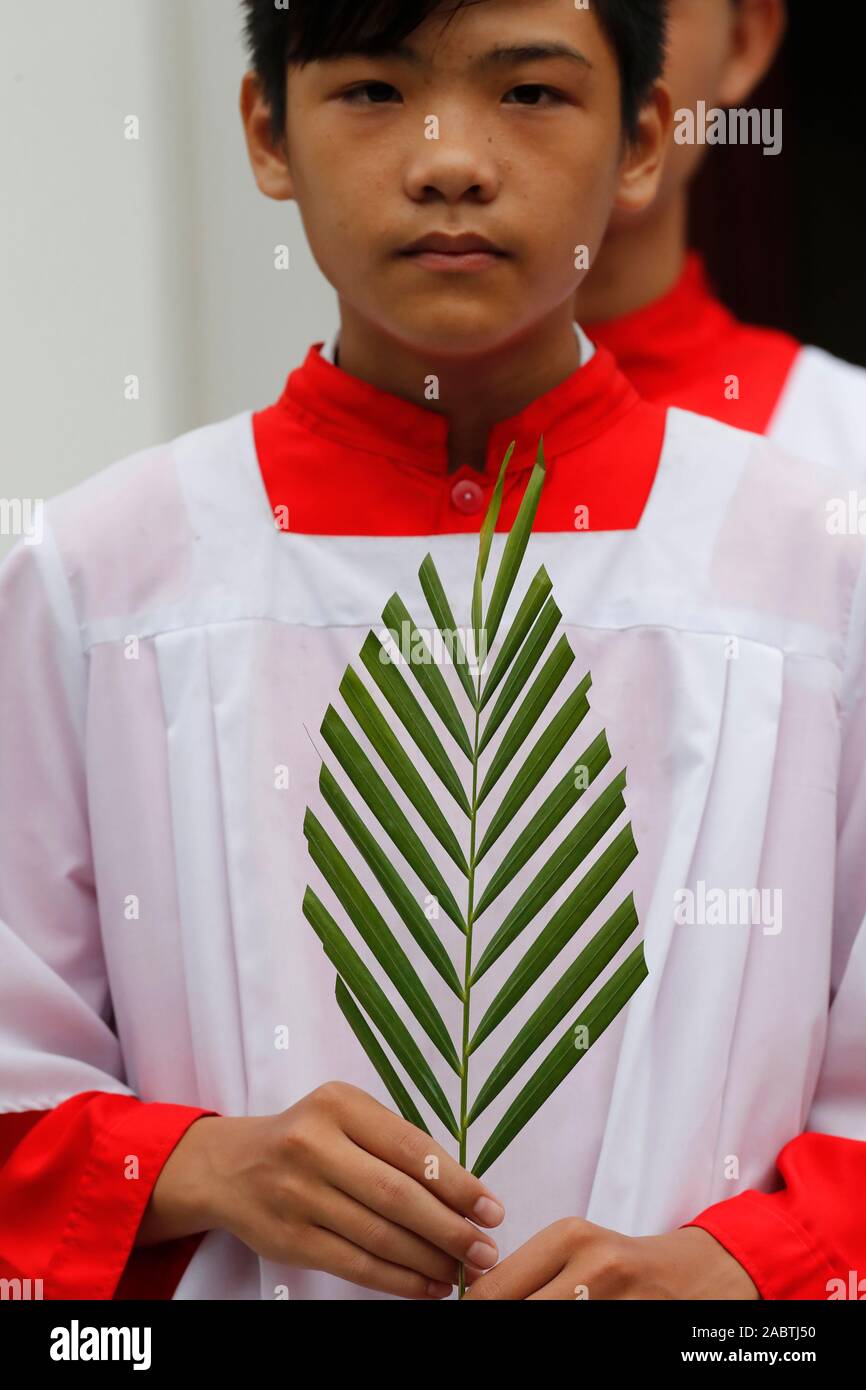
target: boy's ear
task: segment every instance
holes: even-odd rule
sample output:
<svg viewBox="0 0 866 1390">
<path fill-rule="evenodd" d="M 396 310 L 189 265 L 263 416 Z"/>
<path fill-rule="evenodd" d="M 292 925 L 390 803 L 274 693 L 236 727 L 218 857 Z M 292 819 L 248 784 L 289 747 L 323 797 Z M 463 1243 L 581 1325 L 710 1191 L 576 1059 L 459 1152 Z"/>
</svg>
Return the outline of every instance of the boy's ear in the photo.
<svg viewBox="0 0 866 1390">
<path fill-rule="evenodd" d="M 669 88 L 663 81 L 657 81 L 640 112 L 636 138 L 626 144 L 620 169 L 618 189 L 614 202 L 615 209 L 638 214 L 652 203 L 658 191 L 673 126 L 672 100 Z"/>
<path fill-rule="evenodd" d="M 264 96 L 260 81 L 255 72 L 249 71 L 243 77 L 240 96 L 240 108 L 251 166 L 260 192 L 280 202 L 294 199 L 294 183 L 290 172 L 285 139 L 275 142 L 271 122 L 271 110 Z"/>
<path fill-rule="evenodd" d="M 735 0 L 728 57 L 722 70 L 719 88 L 719 104 L 723 107 L 739 107 L 762 81 L 772 65 L 784 38 L 787 26 L 787 9 L 785 0 Z"/>
</svg>

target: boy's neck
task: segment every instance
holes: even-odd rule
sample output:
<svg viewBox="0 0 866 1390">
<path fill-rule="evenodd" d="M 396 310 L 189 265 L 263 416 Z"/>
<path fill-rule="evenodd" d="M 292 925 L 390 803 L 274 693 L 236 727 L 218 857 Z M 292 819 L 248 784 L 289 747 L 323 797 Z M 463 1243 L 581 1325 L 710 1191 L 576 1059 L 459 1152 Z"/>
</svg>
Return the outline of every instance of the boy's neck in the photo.
<svg viewBox="0 0 866 1390">
<path fill-rule="evenodd" d="M 338 367 L 382 390 L 449 417 L 448 455 L 450 473 L 466 466 L 482 472 L 486 466 L 488 437 L 493 425 L 523 411 L 529 404 L 567 379 L 581 366 L 581 354 L 569 303 L 534 327 L 530 333 L 484 359 L 441 358 L 413 353 L 377 332 L 342 304 Z M 430 377 L 437 378 L 437 399 L 429 399 Z"/>
<path fill-rule="evenodd" d="M 684 190 L 672 199 L 650 219 L 609 233 L 591 271 L 580 286 L 575 303 L 576 317 L 584 324 L 601 324 L 641 309 L 661 298 L 676 285 L 684 269 L 688 248 L 688 200 Z"/>
</svg>

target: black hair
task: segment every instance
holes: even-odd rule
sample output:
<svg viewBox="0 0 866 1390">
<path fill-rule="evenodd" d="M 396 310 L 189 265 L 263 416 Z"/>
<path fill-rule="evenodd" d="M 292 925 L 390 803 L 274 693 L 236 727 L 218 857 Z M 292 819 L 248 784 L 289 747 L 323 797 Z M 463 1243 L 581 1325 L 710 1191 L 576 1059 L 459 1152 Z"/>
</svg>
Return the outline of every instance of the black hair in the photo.
<svg viewBox="0 0 866 1390">
<path fill-rule="evenodd" d="M 288 67 L 357 53 L 373 57 L 402 42 L 442 5 L 442 0 L 329 0 L 288 0 L 287 8 L 274 0 L 241 0 L 246 14 L 245 33 L 253 67 L 259 78 L 271 112 L 273 135 L 279 141 L 284 133 L 286 110 L 286 78 Z M 639 111 L 664 68 L 667 0 L 590 0 L 598 19 L 616 52 L 621 76 L 623 126 L 630 141 L 636 138 Z M 466 5 L 480 0 L 453 0 L 449 20 Z"/>
</svg>

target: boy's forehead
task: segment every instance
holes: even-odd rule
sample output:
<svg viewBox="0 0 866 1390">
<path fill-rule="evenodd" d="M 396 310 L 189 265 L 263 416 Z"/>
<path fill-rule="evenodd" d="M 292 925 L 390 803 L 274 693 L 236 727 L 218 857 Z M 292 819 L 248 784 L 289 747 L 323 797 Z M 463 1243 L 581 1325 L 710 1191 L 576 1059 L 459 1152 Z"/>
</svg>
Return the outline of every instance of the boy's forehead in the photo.
<svg viewBox="0 0 866 1390">
<path fill-rule="evenodd" d="M 588 30 L 596 28 L 597 20 L 590 9 L 580 10 L 561 0 L 473 0 L 457 8 L 453 4 L 433 10 L 411 34 L 389 45 L 373 39 L 316 61 L 333 66 L 365 57 L 399 62 L 417 70 L 443 68 L 481 73 L 529 61 L 560 59 L 587 67 L 594 66 L 587 49 Z"/>
<path fill-rule="evenodd" d="M 508 66 L 517 63 L 556 58 L 563 58 L 588 67 L 593 66 L 589 56 L 574 45 L 561 40 L 539 39 L 534 41 L 495 43 L 489 47 L 473 46 L 467 57 L 467 67 L 477 70 Z M 376 56 L 405 63 L 409 66 L 418 68 L 436 66 L 439 54 L 416 40 L 408 39 L 385 48 L 364 48 L 320 61 L 335 63 L 350 61 L 359 56 Z"/>
</svg>

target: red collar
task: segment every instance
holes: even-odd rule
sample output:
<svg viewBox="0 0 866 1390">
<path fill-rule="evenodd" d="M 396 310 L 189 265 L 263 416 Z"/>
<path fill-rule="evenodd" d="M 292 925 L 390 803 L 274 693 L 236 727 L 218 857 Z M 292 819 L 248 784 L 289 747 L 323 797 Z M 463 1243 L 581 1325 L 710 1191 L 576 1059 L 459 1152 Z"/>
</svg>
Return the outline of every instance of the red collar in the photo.
<svg viewBox="0 0 866 1390">
<path fill-rule="evenodd" d="M 518 441 L 509 468 L 499 529 L 507 528 L 537 454 L 539 436 L 543 435 L 548 471 L 545 507 L 536 524 L 542 529 L 575 529 L 575 506 L 589 507 L 589 529 L 616 529 L 636 526 L 655 476 L 664 428 L 664 413 L 643 403 L 604 347 L 563 382 L 490 430 L 484 473 L 466 467 L 448 474 L 448 417 L 373 386 L 325 360 L 315 342 L 302 365 L 290 374 L 278 402 L 253 416 L 256 449 L 271 507 L 288 510 L 288 529 L 331 534 L 417 534 L 478 529 L 510 441 Z M 464 507 L 454 495 L 461 485 L 470 503 Z"/>
<path fill-rule="evenodd" d="M 291 373 L 277 407 L 306 420 L 319 435 L 454 479 L 462 474 L 448 474 L 447 444 L 449 428 L 446 416 L 373 386 L 323 359 L 320 342 L 312 346 L 302 367 Z M 637 396 L 609 353 L 597 352 L 587 364 L 518 413 L 494 425 L 489 435 L 485 471 L 495 478 L 512 439 L 525 448 L 516 450 L 512 465 L 516 471 L 532 469 L 539 436 L 543 433 L 547 458 L 583 443 L 633 405 Z M 474 469 L 461 470 L 476 477 Z"/>
<path fill-rule="evenodd" d="M 701 256 L 690 252 L 678 283 L 665 295 L 642 309 L 607 322 L 586 327 L 590 338 L 611 350 L 624 373 L 644 398 L 709 415 L 733 425 L 765 434 L 801 346 L 796 340 L 775 330 L 742 324 L 724 306 L 711 287 Z"/>
</svg>

